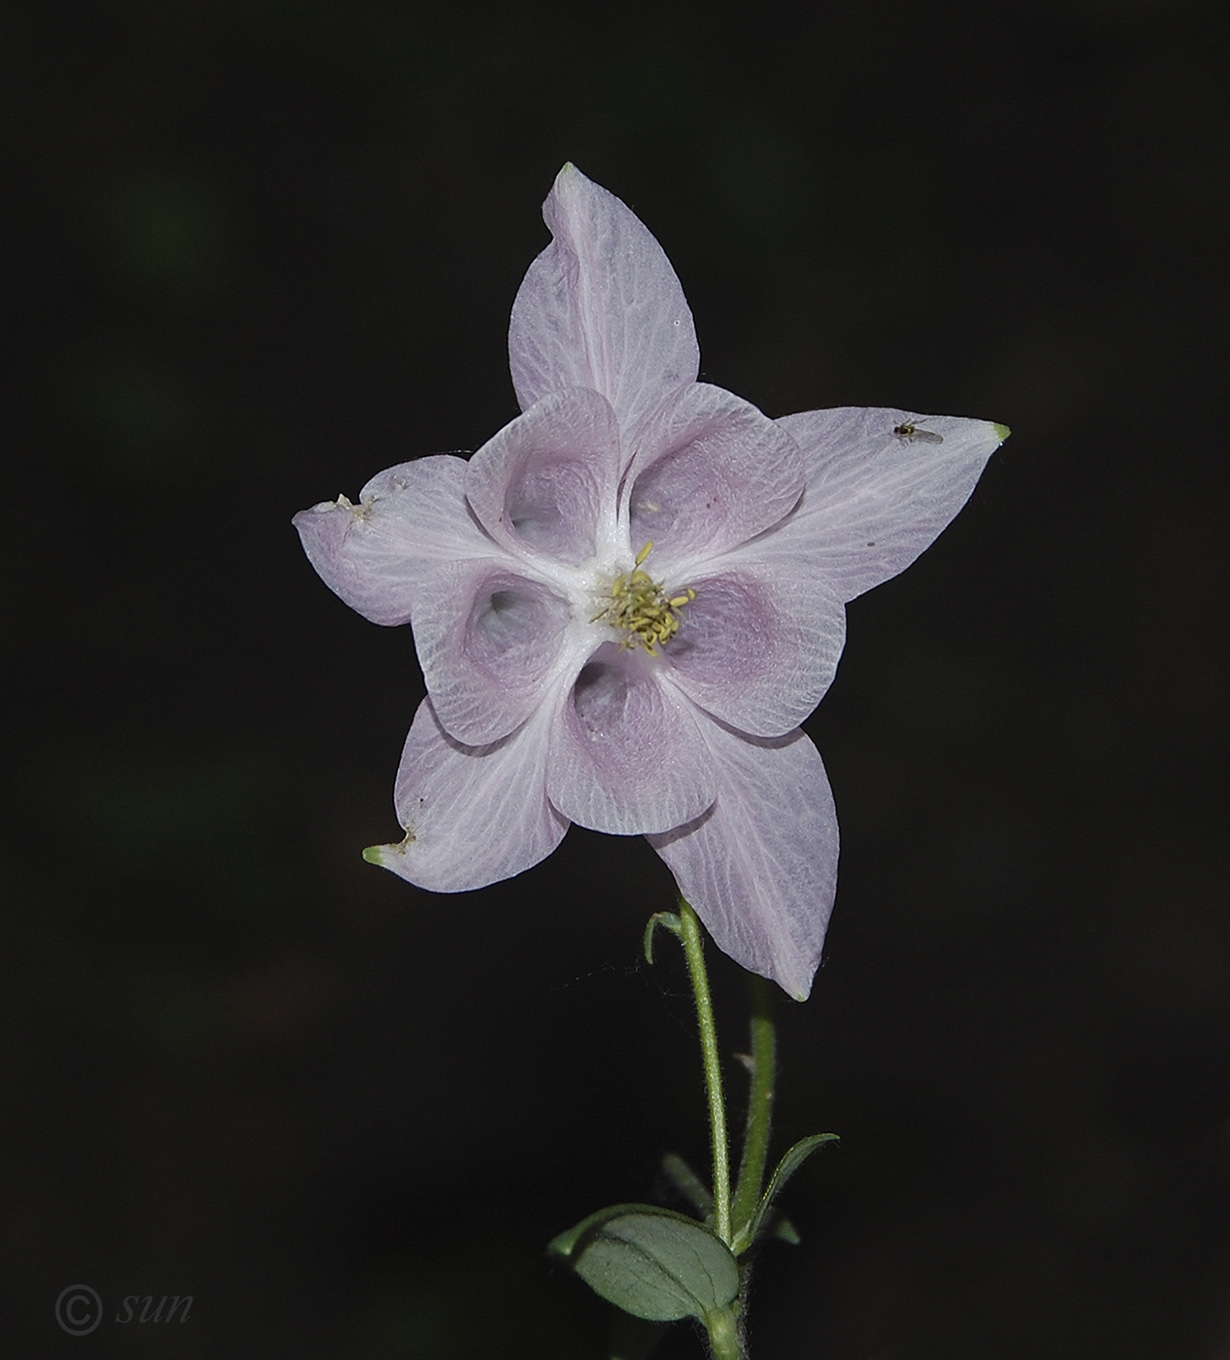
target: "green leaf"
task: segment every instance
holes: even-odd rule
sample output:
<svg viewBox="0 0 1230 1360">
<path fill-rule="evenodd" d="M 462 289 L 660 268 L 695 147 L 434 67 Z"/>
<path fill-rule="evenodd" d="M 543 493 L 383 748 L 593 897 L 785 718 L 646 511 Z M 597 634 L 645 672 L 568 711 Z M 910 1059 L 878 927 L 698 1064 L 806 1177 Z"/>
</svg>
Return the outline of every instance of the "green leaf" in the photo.
<svg viewBox="0 0 1230 1360">
<path fill-rule="evenodd" d="M 827 1142 L 838 1141 L 838 1135 L 831 1133 L 810 1136 L 801 1140 L 790 1148 L 780 1161 L 756 1210 L 747 1224 L 736 1233 L 732 1249 L 739 1255 L 754 1243 L 777 1195 L 788 1180 L 812 1152 Z"/>
<path fill-rule="evenodd" d="M 547 1250 L 563 1259 L 602 1297 L 640 1319 L 663 1322 L 692 1317 L 702 1320 L 720 1313 L 735 1299 L 739 1288 L 739 1268 L 729 1248 L 706 1227 L 685 1216 L 653 1206 L 625 1204 L 598 1211 L 552 1241 Z"/>
</svg>

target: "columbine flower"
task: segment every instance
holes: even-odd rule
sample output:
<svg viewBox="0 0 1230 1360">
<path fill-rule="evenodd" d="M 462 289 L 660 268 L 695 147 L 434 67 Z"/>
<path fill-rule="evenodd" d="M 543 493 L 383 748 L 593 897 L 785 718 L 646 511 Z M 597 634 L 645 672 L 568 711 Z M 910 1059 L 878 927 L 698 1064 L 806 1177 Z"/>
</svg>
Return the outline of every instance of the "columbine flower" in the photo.
<svg viewBox="0 0 1230 1360">
<path fill-rule="evenodd" d="M 697 381 L 699 355 L 691 316 L 675 273 L 655 239 L 626 205 L 567 165 L 543 207 L 554 241 L 531 266 L 514 303 L 510 332 L 511 373 L 522 413 L 470 457 L 428 456 L 379 473 L 358 499 L 323 503 L 295 517 L 308 556 L 329 587 L 372 622 L 412 624 L 428 694 L 414 718 L 396 779 L 395 806 L 406 837 L 366 855 L 417 885 L 444 893 L 474 889 L 525 871 L 555 849 L 570 822 L 611 834 L 646 834 L 722 950 L 800 999 L 809 993 L 834 895 L 839 833 L 822 759 L 799 727 L 830 685 L 844 642 L 844 603 L 905 568 L 956 515 L 1006 430 L 983 421 L 864 409 L 817 410 L 774 421 L 728 391 Z"/>
</svg>

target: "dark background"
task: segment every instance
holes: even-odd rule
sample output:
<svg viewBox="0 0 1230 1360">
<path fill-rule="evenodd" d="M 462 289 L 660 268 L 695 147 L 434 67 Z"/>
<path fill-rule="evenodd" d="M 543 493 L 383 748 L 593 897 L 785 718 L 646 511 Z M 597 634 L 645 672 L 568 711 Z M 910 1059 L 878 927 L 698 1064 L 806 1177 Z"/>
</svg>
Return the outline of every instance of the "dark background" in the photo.
<svg viewBox="0 0 1230 1360">
<path fill-rule="evenodd" d="M 35 4 L 0 24 L 6 315 L 5 662 L 0 1207 L 0 1301 L 9 1356 L 269 1356 L 433 1360 L 602 1356 L 606 1309 L 543 1259 L 545 1240 L 603 1203 L 651 1197 L 662 1150 L 706 1161 L 699 1069 L 677 950 L 649 969 L 637 957 L 645 918 L 670 904 L 669 879 L 645 844 L 580 833 L 525 877 L 464 897 L 431 897 L 362 862 L 360 848 L 398 835 L 389 797 L 401 741 L 422 691 L 409 632 L 372 627 L 330 596 L 301 555 L 289 516 L 419 453 L 475 448 L 516 413 L 504 349 L 509 307 L 526 266 L 547 241 L 538 206 L 567 158 L 629 202 L 668 250 L 695 311 L 704 375 L 776 414 L 829 405 L 882 405 L 993 418 L 1015 429 L 952 530 L 908 573 L 854 604 L 842 673 L 808 727 L 828 761 L 845 836 L 839 902 L 813 999 L 781 1007 L 780 1142 L 832 1128 L 844 1138 L 801 1172 L 787 1196 L 803 1245 L 766 1252 L 751 1301 L 756 1360 L 1230 1357 L 1230 930 L 1220 844 L 1226 769 L 1225 533 L 1228 177 L 1220 7 L 1176 0 L 890 1 L 750 8 L 727 19 L 710 7 L 420 4 L 368 0 Z M 100 1291 L 108 1319 L 83 1340 L 55 1326 L 56 1294 L 81 1281 Z M 193 1295 L 187 1324 L 122 1326 L 111 1319 L 124 1295 Z M 726 1047 L 744 1042 L 738 970 L 715 961 Z M 662 1356 L 701 1354 L 684 1328 Z"/>
</svg>

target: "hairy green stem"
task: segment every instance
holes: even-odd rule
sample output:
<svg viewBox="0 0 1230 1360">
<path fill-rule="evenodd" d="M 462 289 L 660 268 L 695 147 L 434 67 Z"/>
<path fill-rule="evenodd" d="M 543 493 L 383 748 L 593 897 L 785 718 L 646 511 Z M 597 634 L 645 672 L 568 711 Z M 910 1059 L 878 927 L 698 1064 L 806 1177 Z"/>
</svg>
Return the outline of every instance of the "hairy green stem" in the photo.
<svg viewBox="0 0 1230 1360">
<path fill-rule="evenodd" d="M 695 999 L 701 1043 L 709 1111 L 712 1152 L 712 1167 L 716 1234 L 728 1245 L 732 1243 L 730 1173 L 724 1097 L 715 1021 L 704 955 L 703 937 L 699 920 L 694 910 L 686 900 L 680 898 L 680 919 L 681 935 Z"/>
<path fill-rule="evenodd" d="M 746 1360 L 746 1355 L 736 1314 L 732 1307 L 706 1317 L 704 1321 L 709 1338 L 713 1360 Z"/>
</svg>

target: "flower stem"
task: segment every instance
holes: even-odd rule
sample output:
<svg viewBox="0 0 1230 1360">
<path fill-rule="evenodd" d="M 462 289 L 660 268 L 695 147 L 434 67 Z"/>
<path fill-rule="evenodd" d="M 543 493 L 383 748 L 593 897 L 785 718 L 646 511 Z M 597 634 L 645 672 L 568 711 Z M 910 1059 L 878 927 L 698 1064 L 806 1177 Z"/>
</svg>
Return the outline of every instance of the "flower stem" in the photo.
<svg viewBox="0 0 1230 1360">
<path fill-rule="evenodd" d="M 681 935 L 694 994 L 701 1042 L 710 1120 L 716 1234 L 729 1246 L 732 1240 L 731 1219 L 730 1170 L 723 1087 L 714 1016 L 704 956 L 703 937 L 699 920 L 694 910 L 686 900 L 680 898 L 680 918 Z"/>
<path fill-rule="evenodd" d="M 704 1322 L 709 1338 L 713 1360 L 746 1360 L 746 1355 L 735 1310 L 731 1307 L 705 1317 Z"/>
</svg>

